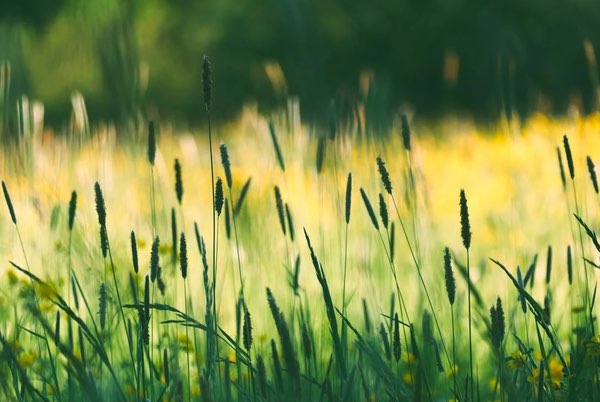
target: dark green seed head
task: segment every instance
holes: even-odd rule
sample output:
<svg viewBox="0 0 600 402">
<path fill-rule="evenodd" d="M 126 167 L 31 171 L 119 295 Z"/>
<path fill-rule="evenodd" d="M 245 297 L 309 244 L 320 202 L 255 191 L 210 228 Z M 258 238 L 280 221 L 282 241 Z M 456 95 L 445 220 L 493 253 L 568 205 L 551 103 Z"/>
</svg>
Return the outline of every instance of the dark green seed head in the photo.
<svg viewBox="0 0 600 402">
<path fill-rule="evenodd" d="M 404 148 L 408 151 L 412 150 L 411 149 L 411 135 L 410 126 L 406 114 L 402 114 L 401 119 L 401 127 L 403 143 Z"/>
<path fill-rule="evenodd" d="M 319 175 L 322 171 L 325 154 L 325 150 L 326 146 L 325 138 L 324 136 L 320 136 L 318 140 L 316 152 L 316 170 Z"/>
<path fill-rule="evenodd" d="M 130 235 L 131 250 L 132 256 L 132 260 L 134 271 L 137 274 L 139 271 L 138 255 L 137 248 L 137 243 L 135 233 L 133 230 Z"/>
<path fill-rule="evenodd" d="M 382 182 L 387 193 L 391 195 L 392 193 L 392 186 L 389 174 L 386 167 L 384 162 L 381 157 L 378 156 L 376 160 L 378 167 L 378 171 L 379 171 Z"/>
<path fill-rule="evenodd" d="M 77 200 L 77 192 L 73 191 L 70 199 L 68 213 L 68 226 L 70 232 L 73 229 L 75 216 Z"/>
<path fill-rule="evenodd" d="M 223 191 L 222 180 L 218 177 L 217 180 L 215 184 L 215 211 L 219 217 L 222 211 L 224 200 L 224 195 Z"/>
<path fill-rule="evenodd" d="M 95 202 L 98 219 L 99 224 L 102 228 L 106 226 L 106 210 L 105 203 L 102 192 L 101 188 L 98 182 L 96 182 L 94 187 L 95 193 Z"/>
<path fill-rule="evenodd" d="M 269 130 L 270 134 L 273 144 L 277 159 L 279 165 L 282 171 L 285 171 L 285 165 L 282 151 L 278 140 L 277 135 L 273 121 L 269 121 Z"/>
<path fill-rule="evenodd" d="M 455 302 L 456 290 L 456 286 L 455 279 L 453 274 L 451 258 L 450 252 L 448 246 L 444 250 L 444 261 L 445 281 L 446 289 L 449 301 L 452 306 Z"/>
<path fill-rule="evenodd" d="M 295 236 L 295 228 L 293 219 L 290 208 L 289 207 L 287 203 L 285 203 L 285 210 L 287 221 L 288 232 L 290 236 L 290 239 L 293 243 Z"/>
<path fill-rule="evenodd" d="M 574 179 L 574 167 L 572 155 L 569 143 L 568 138 L 565 134 L 563 137 L 563 144 L 569 172 L 571 179 Z"/>
<path fill-rule="evenodd" d="M 284 235 L 285 236 L 287 232 L 286 231 L 286 226 L 285 217 L 284 206 L 281 195 L 280 190 L 278 186 L 274 186 L 274 192 L 276 204 L 276 208 L 281 228 Z"/>
<path fill-rule="evenodd" d="M 204 55 L 203 59 L 202 74 L 203 94 L 206 111 L 210 111 L 212 106 L 212 84 L 213 86 L 211 64 L 208 56 Z"/>
<path fill-rule="evenodd" d="M 400 329 L 400 324 L 398 314 L 399 313 L 395 313 L 394 317 L 394 321 L 393 344 L 394 357 L 396 362 L 399 362 L 401 355 Z"/>
<path fill-rule="evenodd" d="M 231 190 L 232 184 L 232 176 L 230 162 L 228 152 L 228 150 L 225 144 L 221 144 L 220 147 L 220 152 L 222 165 L 225 173 L 226 181 L 227 185 Z"/>
<path fill-rule="evenodd" d="M 230 210 L 229 205 L 227 197 L 224 202 L 224 210 L 225 220 L 226 238 L 229 239 L 231 238 L 231 221 Z"/>
<path fill-rule="evenodd" d="M 387 332 L 383 323 L 380 324 L 379 333 L 381 338 L 384 351 L 386 358 L 391 361 L 391 350 Z"/>
<path fill-rule="evenodd" d="M 107 298 L 107 293 L 106 288 L 104 283 L 100 283 L 99 294 L 99 312 L 100 326 L 102 330 L 104 330 L 106 321 Z"/>
<path fill-rule="evenodd" d="M 253 342 L 252 329 L 251 317 L 250 312 L 246 309 L 245 309 L 243 325 L 243 340 L 244 348 L 248 351 L 250 351 Z"/>
<path fill-rule="evenodd" d="M 181 167 L 179 160 L 180 159 L 175 159 L 174 169 L 175 171 L 175 190 L 177 199 L 179 204 L 181 205 L 182 201 L 183 191 L 182 174 Z"/>
<path fill-rule="evenodd" d="M 155 162 L 156 150 L 156 140 L 155 125 L 154 121 L 150 121 L 148 127 L 149 136 L 148 137 L 148 157 L 149 163 L 153 166 Z"/>
<path fill-rule="evenodd" d="M 380 215 L 384 228 L 388 229 L 389 223 L 389 218 L 386 203 L 383 194 L 379 193 L 379 209 Z"/>
<path fill-rule="evenodd" d="M 188 270 L 187 244 L 186 238 L 184 233 L 182 232 L 180 236 L 179 253 L 180 251 L 180 267 L 182 278 L 185 280 L 187 276 Z"/>
<path fill-rule="evenodd" d="M 372 223 L 376 230 L 379 230 L 379 227 L 377 219 L 372 206 L 370 202 L 366 193 L 363 188 L 360 188 L 360 193 Z"/>
<path fill-rule="evenodd" d="M 158 236 L 156 236 L 152 244 L 151 250 L 150 263 L 150 274 L 151 272 L 150 278 L 153 283 L 155 282 L 158 276 L 159 262 L 159 249 L 160 241 Z"/>
<path fill-rule="evenodd" d="M 349 224 L 351 213 L 351 206 L 352 184 L 352 175 L 350 172 L 348 175 L 346 188 L 345 205 L 345 218 L 346 224 Z"/>
<path fill-rule="evenodd" d="M 461 235 L 464 247 L 468 250 L 471 244 L 471 233 L 468 210 L 467 201 L 464 190 L 461 189 L 460 194 L 460 209 L 461 231 Z"/>
<path fill-rule="evenodd" d="M 587 165 L 590 176 L 590 178 L 592 182 L 594 190 L 597 195 L 599 192 L 599 188 L 596 174 L 595 170 L 595 166 L 590 156 L 587 156 Z"/>
</svg>

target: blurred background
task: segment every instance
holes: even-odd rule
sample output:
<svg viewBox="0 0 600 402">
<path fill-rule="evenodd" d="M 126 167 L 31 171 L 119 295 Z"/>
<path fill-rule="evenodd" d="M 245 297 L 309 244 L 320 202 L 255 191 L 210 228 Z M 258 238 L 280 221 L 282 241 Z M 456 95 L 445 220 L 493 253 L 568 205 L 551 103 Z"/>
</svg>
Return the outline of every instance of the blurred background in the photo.
<svg viewBox="0 0 600 402">
<path fill-rule="evenodd" d="M 282 110 L 300 115 L 304 121 L 326 126 L 328 122 L 361 119 L 370 132 L 385 133 L 401 111 L 409 110 L 431 119 L 452 115 L 469 116 L 482 121 L 516 117 L 524 118 L 536 112 L 561 115 L 571 111 L 587 114 L 600 107 L 596 50 L 600 40 L 600 3 L 596 0 L 372 0 L 231 0 L 209 1 L 172 0 L 3 0 L 0 10 L 0 95 L 3 137 L 20 134 L 41 125 L 59 131 L 85 129 L 89 124 L 112 122 L 123 131 L 141 127 L 149 117 L 193 128 L 203 121 L 201 90 L 201 56 L 210 55 L 214 69 L 216 118 L 226 121 L 238 116 L 245 106 L 267 115 Z"/>
</svg>

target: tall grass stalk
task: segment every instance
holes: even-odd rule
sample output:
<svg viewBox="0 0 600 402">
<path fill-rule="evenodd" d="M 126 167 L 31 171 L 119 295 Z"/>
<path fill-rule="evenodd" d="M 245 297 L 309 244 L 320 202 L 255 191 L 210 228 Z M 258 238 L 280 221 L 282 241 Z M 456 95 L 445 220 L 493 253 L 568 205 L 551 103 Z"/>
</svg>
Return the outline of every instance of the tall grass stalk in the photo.
<svg viewBox="0 0 600 402">
<path fill-rule="evenodd" d="M 390 177 L 384 162 L 379 156 L 377 159 L 378 168 L 382 182 L 386 191 L 390 196 L 395 209 L 400 226 L 412 260 L 417 272 L 420 282 L 425 294 L 432 313 L 444 352 L 449 365 L 451 365 L 451 361 L 449 353 L 446 346 L 444 338 L 434 306 L 430 295 L 422 274 L 420 264 L 414 249 L 409 238 L 405 225 L 402 218 L 394 195 Z"/>
<path fill-rule="evenodd" d="M 471 279 L 470 272 L 470 254 L 469 252 L 471 244 L 471 233 L 467 201 L 464 190 L 461 189 L 460 194 L 460 203 L 461 238 L 466 251 L 467 280 L 470 284 Z M 474 382 L 473 357 L 472 332 L 472 320 L 471 297 L 471 286 L 468 286 L 468 320 L 469 342 L 469 356 L 470 376 L 469 380 L 470 388 L 470 399 L 474 399 L 474 390 L 473 386 Z"/>
</svg>

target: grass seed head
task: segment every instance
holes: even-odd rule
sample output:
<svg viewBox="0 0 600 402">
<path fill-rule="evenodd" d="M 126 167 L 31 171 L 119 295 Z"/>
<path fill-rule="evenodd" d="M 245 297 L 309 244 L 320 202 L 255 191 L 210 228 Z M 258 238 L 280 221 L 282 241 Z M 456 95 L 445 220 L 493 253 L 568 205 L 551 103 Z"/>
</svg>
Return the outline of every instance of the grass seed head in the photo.
<svg viewBox="0 0 600 402">
<path fill-rule="evenodd" d="M 345 202 L 345 218 L 346 224 L 349 224 L 351 214 L 352 182 L 352 175 L 353 174 L 349 173 L 347 179 L 346 189 Z"/>
<path fill-rule="evenodd" d="M 72 191 L 72 192 L 69 204 L 68 215 L 68 225 L 69 231 L 72 231 L 74 224 L 75 215 L 76 211 L 77 199 L 77 195 L 76 191 Z"/>
<path fill-rule="evenodd" d="M 316 152 L 316 170 L 318 175 L 322 172 L 323 164 L 325 156 L 325 151 L 326 145 L 325 138 L 324 136 L 320 136 L 318 140 Z"/>
<path fill-rule="evenodd" d="M 588 169 L 595 193 L 598 194 L 599 192 L 599 188 L 596 174 L 595 170 L 595 166 L 590 156 L 587 156 L 587 165 Z"/>
<path fill-rule="evenodd" d="M 150 278 L 153 283 L 155 282 L 158 276 L 159 262 L 159 250 L 160 240 L 158 236 L 156 236 L 152 244 L 151 250 L 150 261 Z"/>
<path fill-rule="evenodd" d="M 275 200 L 276 204 L 276 208 L 280 224 L 284 237 L 286 234 L 286 227 L 285 216 L 284 207 L 282 199 L 280 190 L 278 186 L 275 186 L 274 189 Z"/>
<path fill-rule="evenodd" d="M 471 231 L 469 219 L 469 214 L 468 210 L 467 201 L 464 190 L 461 188 L 460 195 L 460 210 L 461 230 L 461 234 L 462 240 L 464 247 L 468 250 L 471 244 Z"/>
<path fill-rule="evenodd" d="M 405 150 L 410 151 L 411 149 L 411 132 L 410 127 L 407 116 L 406 114 L 402 114 L 401 119 L 401 128 L 403 143 Z"/>
<path fill-rule="evenodd" d="M 203 58 L 202 73 L 203 95 L 206 111 L 210 111 L 212 106 L 212 84 L 213 86 L 211 63 L 208 56 L 205 54 Z"/>
<path fill-rule="evenodd" d="M 229 156 L 227 147 L 224 143 L 220 145 L 220 153 L 222 165 L 225 173 L 226 181 L 228 188 L 231 189 L 232 185 L 232 176 Z"/>
<path fill-rule="evenodd" d="M 251 315 L 247 308 L 245 308 L 243 326 L 243 343 L 244 347 L 248 352 L 251 349 L 253 341 Z"/>
<path fill-rule="evenodd" d="M 287 224 L 288 232 L 290 236 L 290 240 L 293 242 L 295 238 L 295 228 L 293 218 L 288 203 L 285 203 L 285 211 L 287 220 Z"/>
<path fill-rule="evenodd" d="M 182 277 L 184 280 L 187 278 L 188 268 L 187 245 L 185 234 L 182 232 L 180 236 L 179 253 L 180 251 L 180 269 Z"/>
<path fill-rule="evenodd" d="M 372 223 L 376 230 L 379 230 L 379 227 L 377 219 L 372 206 L 370 202 L 366 193 L 363 188 L 360 188 L 360 193 Z"/>
<path fill-rule="evenodd" d="M 399 362 L 401 355 L 400 329 L 400 324 L 399 320 L 398 313 L 395 313 L 394 318 L 394 322 L 393 341 L 393 345 L 394 357 L 396 362 Z"/>
<path fill-rule="evenodd" d="M 155 125 L 154 121 L 150 121 L 148 127 L 148 134 L 149 132 L 148 139 L 148 157 L 149 163 L 154 167 L 156 152 L 156 140 Z"/>
<path fill-rule="evenodd" d="M 269 121 L 269 130 L 270 134 L 273 144 L 277 159 L 279 165 L 282 171 L 285 171 L 285 164 L 282 151 L 278 140 L 276 130 L 273 121 Z"/>
<path fill-rule="evenodd" d="M 380 174 L 381 179 L 385 189 L 388 194 L 392 195 L 392 186 L 389 174 L 386 167 L 384 162 L 380 156 L 378 156 L 376 160 L 378 166 L 378 170 Z"/>
<path fill-rule="evenodd" d="M 565 134 L 563 137 L 563 144 L 569 172 L 571 179 L 574 179 L 574 165 L 571 150 L 569 143 L 568 138 Z"/>
<path fill-rule="evenodd" d="M 182 175 L 181 166 L 179 160 L 180 159 L 175 159 L 174 167 L 175 173 L 175 189 L 176 195 L 178 202 L 181 206 L 182 203 L 183 191 Z"/>
<path fill-rule="evenodd" d="M 16 225 L 17 221 L 16 216 L 11 199 L 11 198 L 6 185 L 4 181 L 2 181 L 2 187 L 5 199 L 9 212 L 12 222 Z"/>
<path fill-rule="evenodd" d="M 215 212 L 216 212 L 218 216 L 220 216 L 222 211 L 224 200 L 224 196 L 222 182 L 221 178 L 217 178 L 215 185 Z"/>
<path fill-rule="evenodd" d="M 139 271 L 138 254 L 137 247 L 137 243 L 135 233 L 134 231 L 131 231 L 130 238 L 131 250 L 132 256 L 132 260 L 134 271 L 137 274 Z"/>
<path fill-rule="evenodd" d="M 100 285 L 99 290 L 99 312 L 100 326 L 102 330 L 104 330 L 106 322 L 107 299 L 107 293 L 105 285 L 103 281 Z"/>
<path fill-rule="evenodd" d="M 445 282 L 447 294 L 450 304 L 453 305 L 455 301 L 456 291 L 456 285 L 452 267 L 451 255 L 448 247 L 445 247 L 444 252 L 444 262 Z"/>
<path fill-rule="evenodd" d="M 388 212 L 384 196 L 380 192 L 379 197 L 379 209 L 380 215 L 383 225 L 385 229 L 388 229 L 389 223 L 389 219 Z"/>
</svg>

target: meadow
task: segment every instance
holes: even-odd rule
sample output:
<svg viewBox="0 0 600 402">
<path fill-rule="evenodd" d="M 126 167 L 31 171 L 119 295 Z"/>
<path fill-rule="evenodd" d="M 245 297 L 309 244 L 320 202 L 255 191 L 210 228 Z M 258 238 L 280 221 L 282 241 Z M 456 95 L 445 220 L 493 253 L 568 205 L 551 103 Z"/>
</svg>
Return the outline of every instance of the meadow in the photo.
<svg viewBox="0 0 600 402">
<path fill-rule="evenodd" d="M 359 124 L 341 124 L 327 132 L 289 121 L 284 114 L 270 119 L 248 109 L 237 121 L 200 132 L 181 132 L 164 122 L 152 122 L 145 133 L 128 141 L 118 139 L 110 128 L 99 128 L 81 142 L 62 135 L 45 135 L 3 150 L 0 166 L 5 204 L 1 217 L 2 290 L 0 304 L 0 392 L 2 400 L 165 400 L 439 401 L 594 400 L 600 395 L 600 338 L 597 331 L 595 299 L 600 245 L 593 230 L 598 226 L 598 190 L 593 162 L 598 159 L 600 116 L 552 118 L 536 115 L 508 134 L 501 124 L 482 128 L 459 118 L 427 123 L 406 115 L 382 138 L 365 137 Z M 210 93 L 202 107 L 210 121 Z"/>
</svg>

